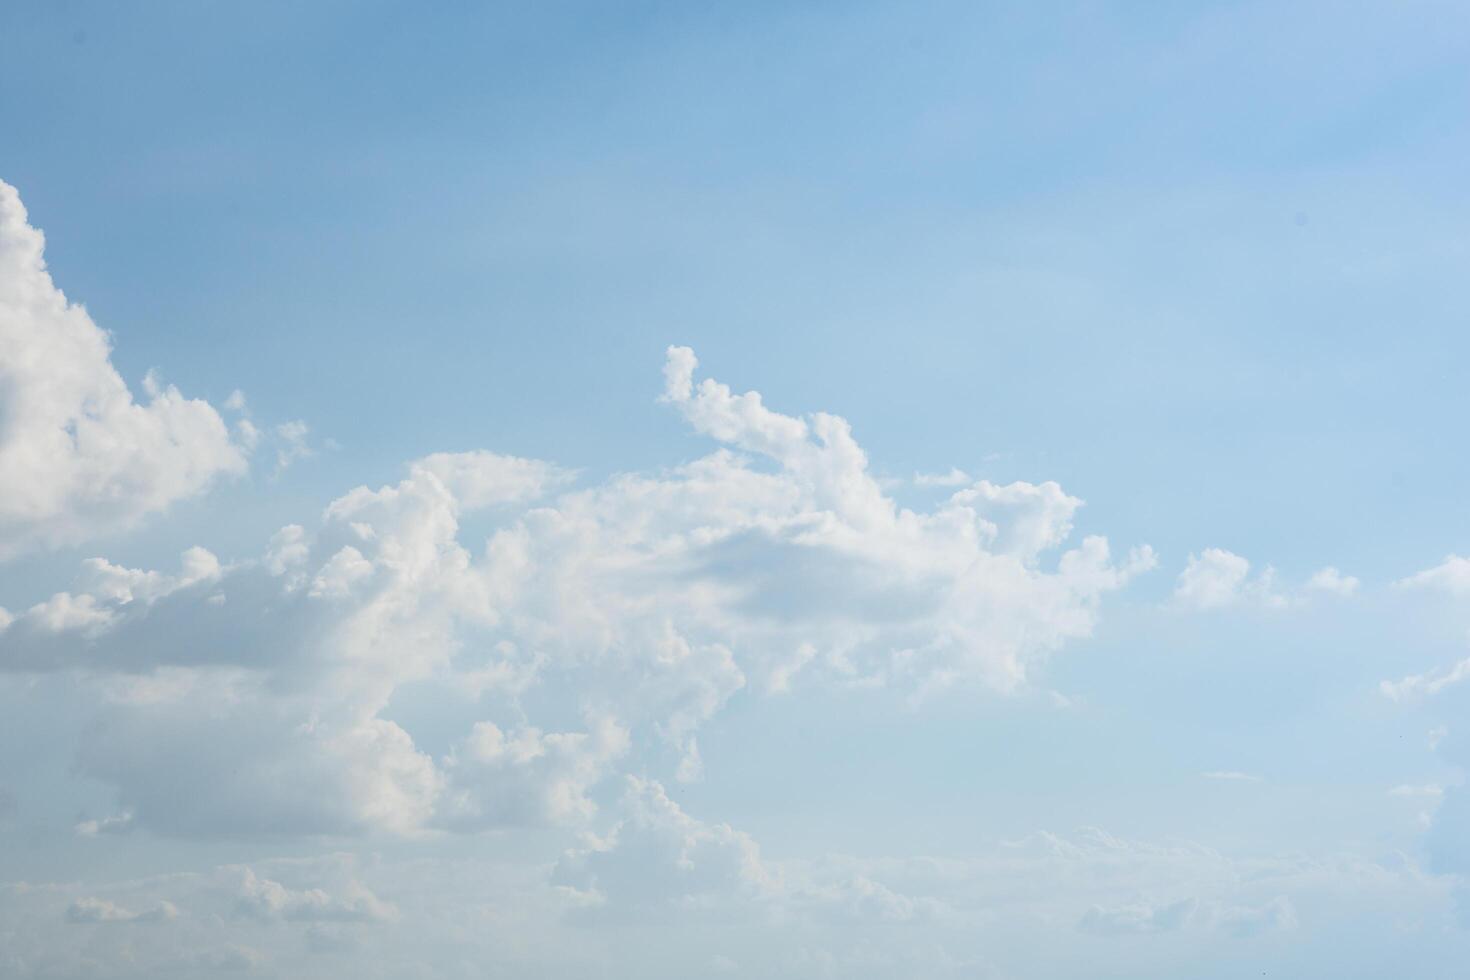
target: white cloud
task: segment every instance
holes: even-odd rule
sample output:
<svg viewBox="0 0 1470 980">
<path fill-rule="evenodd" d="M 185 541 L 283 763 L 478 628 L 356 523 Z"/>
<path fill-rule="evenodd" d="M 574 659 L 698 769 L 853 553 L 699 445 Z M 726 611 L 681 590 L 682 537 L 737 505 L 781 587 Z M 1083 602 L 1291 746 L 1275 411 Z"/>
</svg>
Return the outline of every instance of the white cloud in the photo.
<svg viewBox="0 0 1470 980">
<path fill-rule="evenodd" d="M 1449 555 L 1439 565 L 1401 580 L 1396 584 L 1403 588 L 1417 588 L 1439 591 L 1456 596 L 1470 595 L 1470 560 L 1456 555 Z"/>
<path fill-rule="evenodd" d="M 126 811 L 99 819 L 88 819 L 80 821 L 74 826 L 74 831 L 78 836 L 87 837 L 96 837 L 102 834 L 118 834 L 125 833 L 132 829 L 133 823 L 133 815 L 131 811 Z"/>
<path fill-rule="evenodd" d="M 1030 563 L 1040 555 L 1059 546 L 1071 534 L 1073 517 L 1083 502 L 1064 493 L 1058 484 L 1049 481 L 1039 485 L 1020 483 L 999 486 L 980 480 L 972 487 L 958 492 L 951 498 L 952 502 L 973 507 L 977 515 L 985 522 L 992 549 L 1001 553 L 1017 555 Z"/>
<path fill-rule="evenodd" d="M 1250 563 L 1246 558 L 1223 549 L 1209 548 L 1196 555 L 1191 554 L 1186 567 L 1177 580 L 1173 599 L 1179 606 L 1200 611 L 1220 609 L 1242 604 L 1253 604 L 1277 609 L 1287 604 L 1286 598 L 1274 591 L 1274 571 L 1268 567 L 1254 578 L 1250 577 Z"/>
<path fill-rule="evenodd" d="M 1360 581 L 1355 577 L 1342 574 L 1339 570 L 1331 566 L 1327 566 L 1314 573 L 1308 581 L 1307 588 L 1345 597 L 1355 594 L 1360 586 Z"/>
<path fill-rule="evenodd" d="M 553 880 L 581 896 L 580 905 L 613 903 L 619 911 L 628 912 L 651 905 L 698 907 L 772 896 L 782 887 L 760 856 L 759 847 L 749 836 L 724 824 L 706 824 L 686 814 L 656 782 L 629 776 L 621 810 L 623 818 L 605 839 L 590 839 L 587 848 L 567 853 L 558 865 Z"/>
<path fill-rule="evenodd" d="M 571 481 L 573 473 L 545 462 L 483 451 L 458 453 L 434 453 L 418 461 L 416 468 L 432 474 L 442 482 L 462 509 L 469 510 L 526 503 L 541 498 L 549 491 Z"/>
<path fill-rule="evenodd" d="M 693 353 L 676 348 L 669 353 L 665 399 L 725 447 L 663 473 L 621 475 L 586 489 L 565 489 L 571 474 L 548 463 L 481 452 L 425 456 L 394 486 L 352 489 L 327 507 L 318 527 L 285 526 L 255 560 L 224 562 L 200 548 L 186 552 L 176 573 L 133 569 L 89 559 L 73 588 L 15 614 L 0 634 L 0 670 L 78 670 L 96 697 L 96 723 L 81 746 L 80 769 L 117 787 L 117 804 L 138 827 L 179 834 L 419 832 L 589 820 L 595 786 L 622 766 L 637 740 L 678 779 L 700 777 L 699 729 L 742 690 L 793 692 L 805 685 L 889 687 L 910 698 L 956 684 L 1015 690 L 1062 644 L 1091 633 L 1102 598 L 1154 564 L 1147 547 L 1116 563 L 1101 536 L 1063 551 L 1079 501 L 1053 483 L 974 484 L 923 513 L 899 508 L 883 491 L 844 421 L 832 415 L 792 418 L 710 380 L 693 383 Z M 429 684 L 451 701 L 486 705 L 444 756 L 424 753 L 390 709 L 396 691 Z M 531 723 L 524 700 L 532 693 L 543 710 L 589 719 L 587 732 Z M 462 517 L 478 510 L 493 520 L 488 540 L 476 547 L 459 539 Z"/>
<path fill-rule="evenodd" d="M 858 919 L 877 922 L 904 922 L 944 914 L 944 904 L 933 899 L 903 895 L 865 873 L 837 868 L 811 868 L 768 861 L 752 836 L 723 823 L 704 822 L 686 813 L 656 781 L 629 776 L 619 811 L 620 819 L 608 834 L 600 838 L 589 835 L 585 847 L 565 853 L 551 880 L 569 893 L 573 910 L 585 915 L 594 909 L 619 916 L 654 909 L 730 914 L 742 908 L 771 907 L 802 911 L 819 919 Z"/>
<path fill-rule="evenodd" d="M 236 877 L 236 910 L 238 914 L 265 921 L 306 922 L 316 923 L 386 921 L 396 917 L 396 910 L 355 879 L 347 881 L 336 895 L 321 887 L 293 889 L 275 880 L 261 876 L 250 866 L 221 869 L 221 876 Z"/>
<path fill-rule="evenodd" d="M 1405 701 L 1421 696 L 1433 696 L 1441 691 L 1470 677 L 1470 658 L 1468 658 L 1441 672 L 1407 676 L 1395 682 L 1386 680 L 1380 682 L 1380 691 L 1387 697 L 1395 701 Z"/>
<path fill-rule="evenodd" d="M 587 793 L 629 749 L 628 732 L 610 717 L 592 719 L 587 733 L 543 733 L 533 727 L 506 734 L 492 722 L 479 722 L 445 763 L 452 784 L 441 807 L 440 823 L 458 829 L 482 829 L 486 827 L 581 823 L 597 812 Z"/>
<path fill-rule="evenodd" d="M 277 441 L 276 458 L 276 474 L 279 475 L 295 462 L 313 457 L 316 451 L 308 443 L 310 429 L 306 422 L 299 420 L 291 420 L 275 426 L 273 431 Z"/>
<path fill-rule="evenodd" d="M 1172 600 L 1177 607 L 1196 611 L 1205 611 L 1232 608 L 1283 609 L 1302 604 L 1314 593 L 1346 598 L 1355 594 L 1360 586 L 1359 580 L 1330 566 L 1318 570 L 1302 585 L 1284 590 L 1278 586 L 1275 570 L 1270 565 L 1253 575 L 1250 561 L 1241 555 L 1219 548 L 1208 548 L 1197 554 L 1191 554 L 1185 568 L 1178 577 Z"/>
<path fill-rule="evenodd" d="M 1187 566 L 1178 579 L 1174 595 L 1176 602 L 1198 609 L 1211 609 L 1230 605 L 1238 600 L 1249 574 L 1250 563 L 1247 559 L 1222 549 L 1211 548 L 1198 555 L 1191 555 Z"/>
<path fill-rule="evenodd" d="M 30 225 L 16 189 L 0 181 L 0 419 L 0 560 L 26 551 L 78 543 L 96 535 L 124 529 L 182 499 L 201 493 L 219 476 L 245 470 L 245 447 L 232 439 L 220 415 L 206 402 L 190 399 L 150 376 L 142 383 L 147 400 L 138 403 L 109 360 L 109 338 L 79 305 L 71 304 L 52 282 L 43 260 L 43 235 Z"/>
</svg>

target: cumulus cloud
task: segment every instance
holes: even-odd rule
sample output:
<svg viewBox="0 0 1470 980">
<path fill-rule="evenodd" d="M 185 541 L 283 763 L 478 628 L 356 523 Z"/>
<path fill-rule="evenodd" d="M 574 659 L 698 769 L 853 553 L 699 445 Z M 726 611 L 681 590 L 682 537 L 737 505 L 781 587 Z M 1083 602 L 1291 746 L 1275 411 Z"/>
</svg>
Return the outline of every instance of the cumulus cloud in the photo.
<svg viewBox="0 0 1470 980">
<path fill-rule="evenodd" d="M 1244 557 L 1224 549 L 1208 548 L 1197 554 L 1191 554 L 1185 568 L 1178 577 L 1172 600 L 1177 607 L 1196 611 L 1219 610 L 1229 608 L 1251 608 L 1281 609 L 1307 602 L 1312 595 L 1328 595 L 1345 598 L 1355 595 L 1361 584 L 1359 580 L 1330 566 L 1319 569 L 1299 586 L 1284 589 L 1278 585 L 1275 570 L 1268 566 L 1252 576 L 1251 562 Z"/>
<path fill-rule="evenodd" d="M 1101 536 L 1065 547 L 1080 502 L 1053 483 L 972 484 L 923 512 L 898 507 L 874 477 L 846 422 L 833 415 L 785 416 L 710 379 L 695 382 L 693 352 L 673 347 L 666 362 L 664 400 L 720 445 L 709 455 L 654 474 L 625 474 L 588 488 L 568 487 L 573 474 L 552 464 L 482 451 L 424 456 L 397 485 L 353 489 L 329 505 L 316 526 L 288 525 L 253 559 L 227 562 L 200 548 L 185 552 L 176 571 L 132 569 L 99 558 L 86 561 L 73 587 L 0 620 L 0 671 L 77 671 L 97 696 L 96 721 L 78 760 L 83 772 L 117 786 L 119 807 L 136 825 L 176 834 L 401 832 L 585 821 L 595 813 L 592 790 L 621 765 L 635 741 L 663 757 L 677 780 L 701 776 L 698 730 L 740 691 L 791 692 L 805 685 L 894 689 L 910 699 L 956 684 L 1015 690 L 1060 646 L 1091 633 L 1103 598 L 1155 563 L 1146 546 L 1116 562 Z M 422 751 L 391 709 L 396 691 L 427 684 L 448 698 L 484 704 L 484 713 L 438 758 Z M 585 728 L 535 725 L 525 715 L 531 693 L 542 706 L 585 719 Z M 483 513 L 490 535 L 479 546 L 462 540 L 461 522 L 470 513 Z"/>
<path fill-rule="evenodd" d="M 628 731 L 610 717 L 593 719 L 588 732 L 544 734 L 534 727 L 507 733 L 491 722 L 478 722 L 445 763 L 452 780 L 452 789 L 441 807 L 441 823 L 457 829 L 575 823 L 588 819 L 597 812 L 588 792 L 629 748 Z"/>
<path fill-rule="evenodd" d="M 1239 555 L 1220 548 L 1209 548 L 1196 555 L 1191 553 L 1186 567 L 1177 579 L 1174 595 L 1175 603 L 1185 608 L 1202 611 L 1220 609 L 1246 603 L 1251 603 L 1278 608 L 1286 604 L 1285 598 L 1274 591 L 1274 571 L 1268 567 L 1254 578 L 1250 577 L 1250 561 Z"/>
<path fill-rule="evenodd" d="M 657 781 L 628 776 L 617 823 L 604 837 L 589 836 L 585 847 L 567 852 L 554 870 L 552 881 L 572 898 L 572 909 L 584 915 L 594 910 L 616 915 L 634 914 L 654 908 L 699 912 L 718 910 L 721 914 L 777 907 L 806 914 L 820 920 L 853 919 L 875 922 L 904 922 L 943 914 L 947 910 L 939 900 L 902 894 L 860 870 L 796 865 L 765 860 L 755 839 L 725 823 L 704 822 L 686 813 Z"/>
<path fill-rule="evenodd" d="M 566 854 L 558 865 L 553 881 L 577 893 L 583 904 L 613 903 L 620 911 L 634 911 L 645 906 L 668 904 L 697 907 L 772 896 L 782 885 L 761 858 L 759 848 L 751 837 L 724 824 L 707 824 L 686 814 L 657 782 L 630 776 L 621 808 L 623 818 L 605 839 L 592 839 L 586 848 Z"/>
<path fill-rule="evenodd" d="M 1355 594 L 1359 589 L 1360 581 L 1355 577 L 1341 573 L 1336 567 L 1327 566 L 1314 573 L 1307 582 L 1307 588 L 1318 591 L 1345 597 Z"/>
<path fill-rule="evenodd" d="M 1470 560 L 1456 555 L 1449 555 L 1438 565 L 1405 578 L 1396 583 L 1401 588 L 1423 589 L 1437 591 L 1456 596 L 1470 595 Z"/>
<path fill-rule="evenodd" d="M 1065 540 L 1079 502 L 1052 484 L 995 486 L 984 481 L 957 493 L 928 514 L 898 508 L 868 471 L 866 456 L 843 418 L 819 412 L 804 420 L 770 411 L 755 391 L 737 395 L 715 380 L 692 381 L 698 361 L 686 347 L 669 349 L 664 399 L 678 406 L 694 427 L 732 449 L 701 461 L 700 483 L 717 475 L 732 489 L 744 483 L 747 492 L 712 502 L 729 516 L 723 535 L 707 524 L 709 570 L 742 573 L 735 585 L 751 618 L 779 627 L 798 608 L 810 624 L 826 621 L 827 631 L 800 630 L 799 639 L 821 638 L 818 656 L 841 671 L 881 683 L 920 675 L 924 683 L 943 684 L 969 675 L 1005 689 L 1023 683 L 1028 665 L 1066 640 L 1090 632 L 1098 598 L 1154 564 L 1153 553 L 1144 547 L 1114 565 L 1105 540 L 1094 536 L 1059 557 L 1052 573 L 1037 568 L 1041 558 Z M 776 480 L 753 468 L 737 452 L 767 459 L 781 468 Z M 823 596 L 811 587 L 813 580 L 824 583 Z"/>
<path fill-rule="evenodd" d="M 279 475 L 297 461 L 311 458 L 316 452 L 308 440 L 310 429 L 307 423 L 301 420 L 291 420 L 274 426 L 274 433 L 277 441 L 276 458 L 276 474 Z"/>
<path fill-rule="evenodd" d="M 149 376 L 143 382 L 144 401 L 137 401 L 111 363 L 109 336 L 54 285 L 43 260 L 43 235 L 31 226 L 16 189 L 0 181 L 0 560 L 31 550 L 75 544 L 99 534 L 124 529 L 182 499 L 201 493 L 218 477 L 244 471 L 246 446 L 231 436 L 215 408 Z"/>
<path fill-rule="evenodd" d="M 321 887 L 292 889 L 278 881 L 260 876 L 249 866 L 220 869 L 226 877 L 238 876 L 236 910 L 238 914 L 265 921 L 325 923 L 386 921 L 396 917 L 396 909 L 382 901 L 364 885 L 354 879 L 348 880 L 339 893 L 334 894 Z"/>
</svg>

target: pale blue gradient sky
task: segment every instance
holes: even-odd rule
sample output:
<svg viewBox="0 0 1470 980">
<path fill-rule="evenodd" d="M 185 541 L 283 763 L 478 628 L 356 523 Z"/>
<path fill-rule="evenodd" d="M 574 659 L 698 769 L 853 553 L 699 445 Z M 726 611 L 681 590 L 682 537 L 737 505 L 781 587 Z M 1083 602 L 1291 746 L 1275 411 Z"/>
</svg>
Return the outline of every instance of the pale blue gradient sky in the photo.
<svg viewBox="0 0 1470 980">
<path fill-rule="evenodd" d="M 988 859 L 1008 841 L 1095 826 L 1134 842 L 1190 842 L 1228 856 L 1239 880 L 1284 882 L 1237 900 L 1201 891 L 1193 926 L 1100 937 L 1073 909 L 1162 907 L 1193 888 L 1125 878 L 1099 894 L 1023 866 L 954 874 L 939 899 L 975 917 L 872 932 L 858 919 L 776 920 L 769 961 L 730 951 L 750 941 L 749 909 L 694 925 L 641 912 L 649 940 L 616 940 L 617 922 L 553 914 L 530 925 L 521 969 L 576 976 L 582 949 L 613 977 L 697 975 L 725 956 L 740 975 L 1078 976 L 1235 976 L 1237 967 L 1296 977 L 1450 976 L 1470 948 L 1456 899 L 1465 802 L 1390 790 L 1460 783 L 1454 690 L 1393 702 L 1378 683 L 1448 668 L 1465 657 L 1470 604 L 1394 584 L 1470 547 L 1470 458 L 1464 451 L 1470 260 L 1470 10 L 1453 3 L 966 4 L 16 3 L 0 12 L 0 178 L 19 189 L 59 287 L 113 337 L 112 362 L 137 393 L 148 370 L 219 407 L 238 388 L 261 427 L 302 419 L 315 453 L 278 473 L 268 444 L 247 471 L 138 525 L 0 563 L 0 605 L 15 614 L 72 584 L 82 558 L 170 570 L 188 545 L 246 561 L 285 523 L 307 525 L 351 487 L 391 484 L 426 453 L 484 448 L 577 469 L 577 487 L 680 465 L 715 448 L 658 398 L 666 346 L 689 344 L 706 373 L 788 415 L 842 415 L 896 501 L 926 511 L 953 492 L 911 480 L 955 467 L 996 483 L 1054 481 L 1085 502 L 1073 533 L 1155 548 L 1159 565 L 1103 599 L 1096 629 L 1053 652 L 1018 692 L 965 684 L 921 700 L 891 690 L 812 685 L 786 697 L 739 692 L 699 728 L 704 779 L 675 786 L 665 757 L 640 743 L 625 770 L 660 779 L 687 814 L 750 834 L 773 861 Z M 497 965 L 492 951 L 411 942 L 419 861 L 557 861 L 583 827 L 414 840 L 232 835 L 183 841 L 149 830 L 77 843 L 72 824 L 109 813 L 117 788 L 73 768 L 93 707 L 57 674 L 0 682 L 8 734 L 0 748 L 0 881 L 107 881 L 344 851 L 375 854 L 400 917 L 381 942 L 447 977 Z M 1213 547 L 1277 570 L 1273 586 L 1204 612 L 1171 597 L 1188 560 Z M 438 681 L 400 686 L 385 713 L 437 758 L 458 742 L 484 706 L 447 699 Z M 283 928 L 242 938 L 269 976 L 329 976 L 360 948 L 315 959 Z M 515 709 L 550 732 L 577 725 L 588 694 L 547 683 Z M 1059 907 L 1007 932 L 986 915 L 1034 887 L 1057 891 Z M 1306 580 L 1326 565 L 1362 580 L 1352 597 L 1308 596 Z M 1258 937 L 1220 939 L 1278 896 L 1294 911 Z M 592 791 L 609 816 L 622 789 L 615 772 Z M 468 517 L 464 537 L 476 546 L 501 518 Z M 965 881 L 1016 879 L 982 900 Z M 446 890 L 460 906 L 480 900 L 473 882 Z"/>
</svg>

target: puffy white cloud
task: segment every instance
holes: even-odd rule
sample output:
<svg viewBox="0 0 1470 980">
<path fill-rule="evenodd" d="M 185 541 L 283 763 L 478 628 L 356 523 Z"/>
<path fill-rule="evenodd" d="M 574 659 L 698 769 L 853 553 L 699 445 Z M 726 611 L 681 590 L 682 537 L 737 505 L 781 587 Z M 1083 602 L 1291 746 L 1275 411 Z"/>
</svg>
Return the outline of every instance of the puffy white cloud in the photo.
<svg viewBox="0 0 1470 980">
<path fill-rule="evenodd" d="M 291 420 L 274 426 L 274 431 L 278 444 L 276 452 L 276 475 L 280 474 L 296 461 L 312 458 L 316 451 L 308 442 L 310 431 L 308 424 L 301 420 Z"/>
<path fill-rule="evenodd" d="M 1269 569 L 1254 581 L 1249 581 L 1250 563 L 1246 558 L 1223 549 L 1209 548 L 1197 555 L 1191 554 L 1187 566 L 1178 578 L 1174 594 L 1174 601 L 1184 607 L 1200 610 L 1218 609 L 1231 606 L 1250 598 L 1262 598 L 1269 604 L 1279 604 L 1279 597 L 1273 597 L 1271 591 L 1271 573 Z"/>
<path fill-rule="evenodd" d="M 261 876 L 250 866 L 220 869 L 223 876 L 238 876 L 236 909 L 239 914 L 266 921 L 278 920 L 288 922 L 369 922 L 390 920 L 398 914 L 392 906 L 383 902 L 361 882 L 350 878 L 336 895 L 321 887 L 293 889 L 275 880 Z"/>
<path fill-rule="evenodd" d="M 1043 553 L 1060 545 L 1071 534 L 1073 517 L 1083 502 L 1064 493 L 1058 484 L 1049 481 L 1039 485 L 1020 483 L 999 486 L 980 480 L 971 488 L 957 492 L 951 499 L 955 502 L 971 506 L 984 525 L 992 551 L 1020 556 L 1024 561 L 1033 562 Z"/>
<path fill-rule="evenodd" d="M 97 534 L 123 529 L 179 500 L 200 493 L 221 475 L 244 471 L 245 446 L 233 439 L 214 408 L 148 376 L 143 385 L 146 401 L 138 403 L 110 362 L 109 337 L 54 285 L 44 263 L 42 233 L 31 226 L 16 189 L 0 181 L 0 560 L 30 550 L 78 543 Z"/>
<path fill-rule="evenodd" d="M 1024 682 L 1028 665 L 1066 640 L 1090 632 L 1098 598 L 1154 564 L 1152 552 L 1141 548 L 1120 564 L 1111 563 L 1106 541 L 1093 537 L 1060 556 L 1054 573 L 1036 568 L 1044 552 L 1057 547 L 1069 531 L 1077 502 L 1053 484 L 997 486 L 984 482 L 958 492 L 929 514 L 898 508 L 867 470 L 867 460 L 844 419 L 820 412 L 801 420 L 770 411 L 754 391 L 738 395 L 711 379 L 692 383 L 697 361 L 687 348 L 670 348 L 664 398 L 679 407 L 694 426 L 738 451 L 769 459 L 781 469 L 774 476 L 752 469 L 746 459 L 729 452 L 706 458 L 690 470 L 680 505 L 716 506 L 724 528 L 705 520 L 687 544 L 696 544 L 709 582 L 729 589 L 746 619 L 743 631 L 787 634 L 780 661 L 758 664 L 761 677 L 779 669 L 809 641 L 817 650 L 812 662 L 869 683 L 916 683 L 925 688 L 973 677 L 1005 690 Z"/>
<path fill-rule="evenodd" d="M 1360 585 L 1358 579 L 1344 575 L 1334 568 L 1327 567 L 1315 572 L 1303 586 L 1284 592 L 1277 588 L 1275 570 L 1268 566 L 1252 577 L 1250 561 L 1244 557 L 1224 549 L 1208 548 L 1197 554 L 1191 554 L 1185 568 L 1178 577 L 1172 600 L 1179 607 L 1196 611 L 1216 610 L 1235 607 L 1282 609 L 1302 603 L 1309 592 L 1324 592 L 1344 597 L 1354 594 Z"/>
<path fill-rule="evenodd" d="M 1310 589 L 1344 597 L 1354 595 L 1360 587 L 1360 580 L 1353 576 L 1345 575 L 1336 568 L 1328 565 L 1314 573 L 1307 582 L 1307 587 Z"/>
<path fill-rule="evenodd" d="M 1396 583 L 1399 587 L 1425 589 L 1443 592 L 1455 596 L 1470 595 L 1470 560 L 1456 555 L 1449 555 L 1439 565 L 1408 577 Z"/>
<path fill-rule="evenodd" d="M 742 690 L 791 692 L 809 684 L 894 688 L 912 698 L 956 683 L 1014 690 L 1062 643 L 1091 633 L 1102 598 L 1154 563 L 1146 547 L 1117 562 L 1100 536 L 1063 551 L 1079 502 L 1053 483 L 973 484 L 924 513 L 898 507 L 884 492 L 842 418 L 790 418 L 708 379 L 693 383 L 694 354 L 676 347 L 668 353 L 665 396 L 696 428 L 726 444 L 711 454 L 660 473 L 620 475 L 594 487 L 566 489 L 571 474 L 548 463 L 481 452 L 431 455 L 415 462 L 397 485 L 352 490 L 328 505 L 317 527 L 285 526 L 256 560 L 222 562 L 201 548 L 186 552 L 176 573 L 133 569 L 89 559 L 71 590 L 11 615 L 0 633 L 0 670 L 78 670 L 98 696 L 97 723 L 81 748 L 81 771 L 118 786 L 118 806 L 137 826 L 181 834 L 414 832 L 586 820 L 595 812 L 591 791 L 638 747 L 643 759 L 663 753 L 677 779 L 701 775 L 697 731 Z M 486 705 L 484 715 L 438 759 L 422 751 L 391 710 L 395 693 L 412 685 L 437 685 L 447 698 Z M 529 723 L 525 698 L 531 692 L 543 710 L 589 719 L 586 732 Z M 490 536 L 480 547 L 461 540 L 461 522 L 483 511 Z"/>
<path fill-rule="evenodd" d="M 628 749 L 629 733 L 612 718 L 594 718 L 587 733 L 543 733 L 532 727 L 507 734 L 490 721 L 477 723 L 467 738 L 453 751 L 445 766 L 452 785 L 441 807 L 440 823 L 456 829 L 553 824 L 574 824 L 595 815 L 596 809 L 587 792 Z"/>
<path fill-rule="evenodd" d="M 94 728 L 81 746 L 78 763 L 82 773 L 117 786 L 118 804 L 134 825 L 158 832 L 183 836 L 352 834 L 377 830 L 411 835 L 428 823 L 444 782 L 432 758 L 418 750 L 407 732 L 390 720 L 374 717 L 360 704 L 313 695 L 274 696 L 267 686 L 254 684 L 212 684 L 195 680 L 161 692 L 151 690 L 102 706 Z"/>
<path fill-rule="evenodd" d="M 589 835 L 583 848 L 567 852 L 554 870 L 552 881 L 569 892 L 574 910 L 586 916 L 590 910 L 621 916 L 653 909 L 731 913 L 776 908 L 807 913 L 819 920 L 844 919 L 902 922 L 944 914 L 944 904 L 927 897 L 915 898 L 898 892 L 860 870 L 789 865 L 764 859 L 753 837 L 726 824 L 701 821 L 683 810 L 657 781 L 628 776 L 617 823 L 601 838 Z"/>
<path fill-rule="evenodd" d="M 783 886 L 763 860 L 754 839 L 726 824 L 707 824 L 686 814 L 657 782 L 630 776 L 621 808 L 623 818 L 605 839 L 592 839 L 585 849 L 567 853 L 559 864 L 552 880 L 596 904 L 612 903 L 619 912 L 631 912 L 647 906 L 669 904 L 694 908 L 776 896 Z"/>
<path fill-rule="evenodd" d="M 418 461 L 416 467 L 433 475 L 442 482 L 463 510 L 478 510 L 483 508 L 527 503 L 541 498 L 550 490 L 570 482 L 573 473 L 546 462 L 483 451 L 458 453 L 434 453 Z"/>
</svg>

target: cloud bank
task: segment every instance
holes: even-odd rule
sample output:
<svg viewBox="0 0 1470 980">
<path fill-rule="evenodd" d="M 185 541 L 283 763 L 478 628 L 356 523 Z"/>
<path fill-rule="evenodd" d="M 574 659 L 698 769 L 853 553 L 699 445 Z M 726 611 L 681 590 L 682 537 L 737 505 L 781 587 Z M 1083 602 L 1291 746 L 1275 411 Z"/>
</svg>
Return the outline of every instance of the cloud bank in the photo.
<svg viewBox="0 0 1470 980">
<path fill-rule="evenodd" d="M 598 811 L 592 790 L 635 758 L 676 780 L 700 778 L 697 731 L 736 694 L 781 694 L 807 686 L 885 688 L 910 701 L 956 686 L 1015 692 L 1058 647 L 1092 632 L 1102 598 L 1155 563 L 1146 546 L 1116 562 L 1101 536 L 1065 548 L 1080 501 L 1052 483 L 972 484 L 923 512 L 900 508 L 885 494 L 845 421 L 835 415 L 788 416 L 709 378 L 696 382 L 694 353 L 669 349 L 663 400 L 718 446 L 708 455 L 661 472 L 623 475 L 580 489 L 559 465 L 483 451 L 433 454 L 413 463 L 397 485 L 353 489 L 330 504 L 314 527 L 283 527 L 256 558 L 227 562 L 199 547 L 187 551 L 176 570 L 129 569 L 97 557 L 84 562 L 74 588 L 0 618 L 0 670 L 28 673 L 74 671 L 94 699 L 95 725 L 81 747 L 80 770 L 116 787 L 118 810 L 84 825 L 191 835 L 464 831 L 586 822 Z M 393 711 L 396 693 L 425 685 L 477 717 L 444 753 L 426 753 Z M 470 513 L 491 530 L 479 545 L 462 540 L 461 521 Z M 531 718 L 533 701 L 551 722 Z"/>
</svg>

